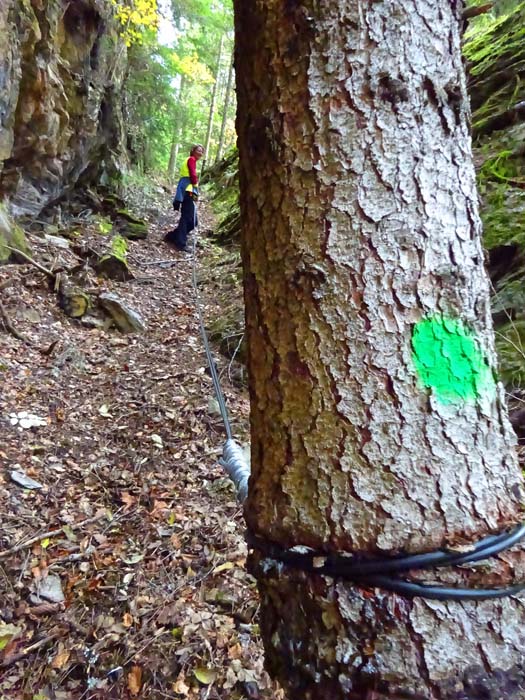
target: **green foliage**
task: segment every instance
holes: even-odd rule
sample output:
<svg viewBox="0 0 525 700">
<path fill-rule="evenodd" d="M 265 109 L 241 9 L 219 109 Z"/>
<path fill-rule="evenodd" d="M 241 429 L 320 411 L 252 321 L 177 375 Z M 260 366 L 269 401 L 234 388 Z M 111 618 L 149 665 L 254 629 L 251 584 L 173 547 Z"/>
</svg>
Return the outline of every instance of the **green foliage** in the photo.
<svg viewBox="0 0 525 700">
<path fill-rule="evenodd" d="M 507 4 L 507 10 L 503 13 L 489 13 L 482 16 L 472 23 L 465 35 L 464 53 L 469 73 L 469 82 L 473 111 L 473 131 L 476 138 L 490 132 L 494 127 L 502 128 L 501 118 L 509 112 L 524 96 L 525 70 L 525 2 Z"/>
<path fill-rule="evenodd" d="M 217 47 L 222 33 L 227 32 L 230 54 L 225 57 L 218 78 L 224 92 L 232 46 L 232 17 L 231 0 L 198 0 L 192 3 L 173 3 L 173 16 L 178 28 L 174 46 L 160 46 L 156 32 L 145 24 L 141 28 L 141 40 L 132 44 L 129 51 L 129 67 L 126 88 L 128 143 L 133 167 L 139 172 L 147 174 L 165 172 L 177 148 L 179 152 L 177 170 L 183 157 L 187 157 L 190 145 L 196 142 L 203 142 L 206 131 L 210 99 L 216 66 Z M 234 138 L 234 103 L 229 108 L 227 138 L 231 143 Z M 213 132 L 212 148 L 217 148 L 220 126 L 218 121 Z M 150 5 L 154 0 L 146 0 Z"/>
<path fill-rule="evenodd" d="M 121 33 L 127 46 L 129 47 L 136 43 L 142 43 L 144 32 L 150 29 L 156 29 L 158 25 L 158 15 L 157 0 L 112 0 L 115 10 L 115 15 L 121 24 Z"/>
<path fill-rule="evenodd" d="M 512 320 L 500 327 L 496 332 L 496 347 L 500 363 L 500 372 L 505 385 L 510 388 L 521 388 L 525 387 L 525 319 L 521 318 L 516 321 Z"/>
<path fill-rule="evenodd" d="M 128 249 L 128 245 L 126 239 L 118 234 L 114 236 L 111 242 L 111 254 L 124 262 L 126 261 Z"/>
</svg>

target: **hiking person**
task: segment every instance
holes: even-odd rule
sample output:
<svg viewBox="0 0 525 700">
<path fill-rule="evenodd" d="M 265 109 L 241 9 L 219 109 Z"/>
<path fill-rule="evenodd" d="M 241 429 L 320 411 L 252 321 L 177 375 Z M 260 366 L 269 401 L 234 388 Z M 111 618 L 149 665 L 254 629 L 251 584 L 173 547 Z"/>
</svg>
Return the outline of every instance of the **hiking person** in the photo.
<svg viewBox="0 0 525 700">
<path fill-rule="evenodd" d="M 196 168 L 198 160 L 204 155 L 204 149 L 202 145 L 197 144 L 191 147 L 190 155 L 183 164 L 180 171 L 180 177 L 173 203 L 174 210 L 181 212 L 179 221 L 175 229 L 168 232 L 164 240 L 169 244 L 182 251 L 186 250 L 187 239 L 188 235 L 197 224 L 197 219 L 195 203 L 198 197 L 198 178 Z"/>
</svg>

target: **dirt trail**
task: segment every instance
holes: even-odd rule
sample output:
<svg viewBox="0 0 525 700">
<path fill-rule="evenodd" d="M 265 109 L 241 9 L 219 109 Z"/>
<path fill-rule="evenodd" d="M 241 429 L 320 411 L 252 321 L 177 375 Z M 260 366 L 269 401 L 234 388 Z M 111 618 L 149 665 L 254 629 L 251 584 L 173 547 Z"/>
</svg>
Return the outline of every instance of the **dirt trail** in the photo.
<svg viewBox="0 0 525 700">
<path fill-rule="evenodd" d="M 242 515 L 231 486 L 216 462 L 224 441 L 222 422 L 215 410 L 211 380 L 206 368 L 191 284 L 192 256 L 174 252 L 161 241 L 168 222 L 151 225 L 148 240 L 130 243 L 129 256 L 134 279 L 128 282 L 98 281 L 102 288 L 115 292 L 144 317 L 148 329 L 142 334 L 124 335 L 113 329 L 87 328 L 63 315 L 43 275 L 30 265 L 0 267 L 0 281 L 15 280 L 0 293 L 4 307 L 17 329 L 40 348 L 54 345 L 47 356 L 0 328 L 0 699 L 65 700 L 112 698 L 279 698 L 262 669 L 262 652 L 257 623 L 257 599 L 253 581 L 246 573 Z M 224 389 L 235 436 L 246 440 L 248 407 L 246 394 L 224 381 Z M 36 260 L 50 253 L 41 240 L 32 237 Z M 42 488 L 25 488 L 13 471 L 35 480 Z M 205 260 L 208 241 L 198 245 L 199 260 Z M 209 218 L 201 204 L 202 229 Z M 162 266 L 149 264 L 157 260 L 173 261 Z"/>
</svg>

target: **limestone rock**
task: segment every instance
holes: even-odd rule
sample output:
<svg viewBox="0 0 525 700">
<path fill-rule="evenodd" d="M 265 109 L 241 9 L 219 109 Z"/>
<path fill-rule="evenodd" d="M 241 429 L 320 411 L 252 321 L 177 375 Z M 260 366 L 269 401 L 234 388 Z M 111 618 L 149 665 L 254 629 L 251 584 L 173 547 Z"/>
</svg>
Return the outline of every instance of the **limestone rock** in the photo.
<svg viewBox="0 0 525 700">
<path fill-rule="evenodd" d="M 146 331 L 146 326 L 143 320 L 139 314 L 128 306 L 116 295 L 112 293 L 104 293 L 99 295 L 98 300 L 101 307 L 110 315 L 118 329 L 125 333 L 142 332 Z"/>
<path fill-rule="evenodd" d="M 66 250 L 70 249 L 70 242 L 65 238 L 58 236 L 48 234 L 44 234 L 44 238 L 47 243 L 55 247 L 60 248 Z"/>
<path fill-rule="evenodd" d="M 8 209 L 14 216 L 38 214 L 45 206 L 67 193 L 82 179 L 83 184 L 111 183 L 126 167 L 121 92 L 127 61 L 127 50 L 118 32 L 119 26 L 113 15 L 112 0 L 47 0 L 43 2 L 24 0 L 0 0 L 0 195 L 8 202 Z"/>
</svg>

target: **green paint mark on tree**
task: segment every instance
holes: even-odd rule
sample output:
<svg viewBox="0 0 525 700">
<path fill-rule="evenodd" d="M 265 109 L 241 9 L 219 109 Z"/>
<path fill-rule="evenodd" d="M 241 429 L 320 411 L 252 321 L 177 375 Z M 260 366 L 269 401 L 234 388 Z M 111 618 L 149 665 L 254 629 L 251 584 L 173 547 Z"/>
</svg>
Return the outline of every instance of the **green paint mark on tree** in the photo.
<svg viewBox="0 0 525 700">
<path fill-rule="evenodd" d="M 486 357 L 482 351 L 474 334 L 466 328 L 461 321 L 438 316 L 424 319 L 415 325 L 412 337 L 413 359 L 418 377 L 424 386 L 433 390 L 437 398 L 445 403 L 455 403 L 485 398 L 494 392 L 495 384 L 493 374 Z"/>
</svg>

